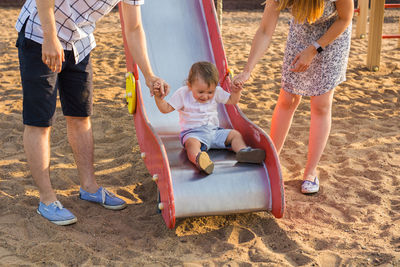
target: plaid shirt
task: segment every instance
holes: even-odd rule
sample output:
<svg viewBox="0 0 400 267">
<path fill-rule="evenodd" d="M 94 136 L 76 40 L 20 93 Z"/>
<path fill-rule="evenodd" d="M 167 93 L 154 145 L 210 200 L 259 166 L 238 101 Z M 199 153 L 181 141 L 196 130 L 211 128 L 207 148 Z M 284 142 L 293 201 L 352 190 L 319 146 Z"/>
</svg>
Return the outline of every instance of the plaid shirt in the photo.
<svg viewBox="0 0 400 267">
<path fill-rule="evenodd" d="M 55 0 L 55 16 L 57 32 L 58 37 L 64 49 L 74 51 L 75 62 L 78 63 L 85 58 L 96 45 L 93 33 L 95 27 L 95 23 L 114 8 L 121 0 Z M 15 26 L 18 32 L 22 30 L 23 24 L 27 21 L 25 29 L 25 37 L 42 44 L 43 42 L 43 33 L 38 14 L 35 0 L 27 0 L 22 8 Z M 143 4 L 144 0 L 122 0 L 123 2 L 134 5 L 139 5 Z"/>
</svg>

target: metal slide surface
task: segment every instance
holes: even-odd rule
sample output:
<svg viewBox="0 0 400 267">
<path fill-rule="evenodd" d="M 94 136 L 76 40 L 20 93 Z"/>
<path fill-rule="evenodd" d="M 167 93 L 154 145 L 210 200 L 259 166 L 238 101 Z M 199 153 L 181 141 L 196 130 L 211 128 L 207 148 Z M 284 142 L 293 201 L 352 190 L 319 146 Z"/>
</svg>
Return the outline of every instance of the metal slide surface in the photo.
<svg viewBox="0 0 400 267">
<path fill-rule="evenodd" d="M 178 111 L 163 115 L 157 108 L 147 88 L 143 86 L 141 92 L 143 99 L 143 108 L 154 131 L 161 139 L 167 153 L 172 181 L 176 217 L 182 217 L 233 213 L 263 210 L 271 210 L 271 199 L 269 179 L 265 165 L 243 164 L 236 163 L 234 152 L 226 150 L 212 150 L 208 152 L 215 165 L 213 174 L 206 176 L 200 173 L 187 158 L 182 146 L 179 141 L 179 134 Z M 215 62 L 201 0 L 148 0 L 142 7 L 142 20 L 146 35 L 149 55 L 153 71 L 169 83 L 171 91 L 167 99 L 180 87 L 184 85 L 191 65 L 198 61 L 206 61 Z M 219 108 L 221 127 L 232 128 L 224 106 L 222 104 Z M 140 84 L 145 85 L 143 75 L 139 73 Z"/>
</svg>

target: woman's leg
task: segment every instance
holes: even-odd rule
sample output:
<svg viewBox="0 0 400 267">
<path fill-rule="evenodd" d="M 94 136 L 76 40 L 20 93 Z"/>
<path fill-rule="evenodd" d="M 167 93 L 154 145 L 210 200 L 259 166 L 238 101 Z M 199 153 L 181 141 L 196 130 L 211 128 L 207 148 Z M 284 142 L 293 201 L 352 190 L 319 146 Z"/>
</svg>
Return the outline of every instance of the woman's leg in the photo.
<svg viewBox="0 0 400 267">
<path fill-rule="evenodd" d="M 311 118 L 308 151 L 307 162 L 304 173 L 303 180 L 309 180 L 314 181 L 315 176 L 317 175 L 316 168 L 320 159 L 327 142 L 331 127 L 331 112 L 334 89 L 322 95 L 311 97 Z"/>
<path fill-rule="evenodd" d="M 280 153 L 282 148 L 288 132 L 291 124 L 293 116 L 301 100 L 301 96 L 292 94 L 285 91 L 281 88 L 279 97 L 276 106 L 274 110 L 272 119 L 271 123 L 270 136 L 275 146 L 278 156 Z"/>
</svg>

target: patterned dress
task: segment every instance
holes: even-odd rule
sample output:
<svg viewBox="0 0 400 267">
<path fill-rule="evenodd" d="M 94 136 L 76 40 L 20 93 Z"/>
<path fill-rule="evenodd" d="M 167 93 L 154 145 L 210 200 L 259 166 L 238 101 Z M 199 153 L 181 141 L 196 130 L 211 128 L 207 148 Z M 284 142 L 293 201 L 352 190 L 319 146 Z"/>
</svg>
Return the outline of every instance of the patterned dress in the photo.
<svg viewBox="0 0 400 267">
<path fill-rule="evenodd" d="M 346 80 L 346 73 L 348 58 L 350 47 L 352 25 L 350 24 L 347 29 L 322 51 L 315 56 L 308 69 L 304 72 L 293 72 L 289 70 L 294 66 L 290 66 L 297 54 L 319 39 L 337 19 L 337 12 L 334 0 L 325 0 L 325 6 L 323 14 L 317 21 L 312 24 L 306 23 L 302 24 L 296 23 L 293 18 L 290 23 L 290 28 L 287 40 L 282 71 L 282 88 L 286 91 L 293 94 L 307 96 L 316 96 L 321 95 L 335 88 L 337 85 Z"/>
</svg>

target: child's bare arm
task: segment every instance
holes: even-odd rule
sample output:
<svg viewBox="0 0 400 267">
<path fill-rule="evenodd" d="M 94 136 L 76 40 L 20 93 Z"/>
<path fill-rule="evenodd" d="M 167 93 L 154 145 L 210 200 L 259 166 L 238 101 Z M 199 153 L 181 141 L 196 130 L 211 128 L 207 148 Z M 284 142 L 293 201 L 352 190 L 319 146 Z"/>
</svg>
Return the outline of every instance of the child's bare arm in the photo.
<svg viewBox="0 0 400 267">
<path fill-rule="evenodd" d="M 164 100 L 162 94 L 157 90 L 154 91 L 155 95 L 154 94 L 155 101 L 157 106 L 160 111 L 161 112 L 165 114 L 165 113 L 169 113 L 175 110 L 168 102 Z"/>
<path fill-rule="evenodd" d="M 238 104 L 241 96 L 241 91 L 243 90 L 239 87 L 231 87 L 232 91 L 230 96 L 226 104 L 234 104 L 232 105 Z"/>
</svg>

